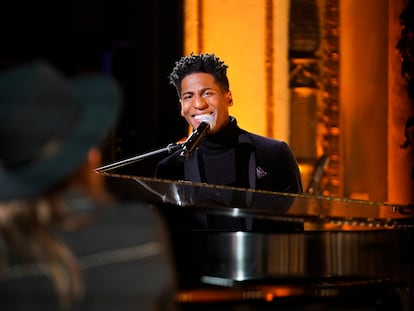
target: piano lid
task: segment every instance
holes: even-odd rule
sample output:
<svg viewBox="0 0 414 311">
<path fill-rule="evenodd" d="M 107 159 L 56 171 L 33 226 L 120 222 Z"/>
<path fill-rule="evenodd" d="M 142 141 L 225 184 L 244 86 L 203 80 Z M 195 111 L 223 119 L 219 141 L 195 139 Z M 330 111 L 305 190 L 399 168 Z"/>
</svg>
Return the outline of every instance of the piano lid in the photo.
<svg viewBox="0 0 414 311">
<path fill-rule="evenodd" d="M 335 197 L 319 196 L 305 193 L 301 194 L 295 194 L 247 189 L 183 181 L 177 181 L 138 176 L 124 175 L 108 173 L 100 173 L 106 176 L 129 180 L 137 185 L 138 196 L 150 203 L 175 206 L 185 209 L 194 209 L 194 211 L 201 211 L 211 214 L 239 217 L 247 217 L 319 224 L 323 224 L 358 227 L 364 229 L 414 227 L 414 206 Z"/>
</svg>

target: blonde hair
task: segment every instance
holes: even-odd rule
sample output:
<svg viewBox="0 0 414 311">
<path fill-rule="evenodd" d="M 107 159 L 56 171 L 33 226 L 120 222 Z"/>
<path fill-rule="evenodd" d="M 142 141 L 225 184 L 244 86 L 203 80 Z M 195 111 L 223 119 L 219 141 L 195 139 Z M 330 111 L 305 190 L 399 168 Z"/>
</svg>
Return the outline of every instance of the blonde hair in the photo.
<svg viewBox="0 0 414 311">
<path fill-rule="evenodd" d="M 56 236 L 55 230 L 73 231 L 93 223 L 103 210 L 99 208 L 93 213 L 81 214 L 72 212 L 72 208 L 68 206 L 63 197 L 71 189 L 85 194 L 95 199 L 100 207 L 110 206 L 113 199 L 102 180 L 103 176 L 92 172 L 92 168 L 101 165 L 101 156 L 99 148 L 91 148 L 84 163 L 63 181 L 55 185 L 46 192 L 36 197 L 31 198 L 0 202 L 0 231 L 9 249 L 22 258 L 23 263 L 12 267 L 6 262 L 0 263 L 0 281 L 29 275 L 40 274 L 48 276 L 52 282 L 62 307 L 70 307 L 72 303 L 79 301 L 84 295 L 84 285 L 83 276 L 79 262 L 67 245 Z"/>
<path fill-rule="evenodd" d="M 54 229 L 59 228 L 71 230 L 79 226 L 83 222 L 76 220 L 58 194 L 52 194 L 45 197 L 22 200 L 16 200 L 0 203 L 0 229 L 3 237 L 10 250 L 22 258 L 22 263 L 17 265 L 10 265 L 4 260 L 0 274 L 0 280 L 7 280 L 32 275 L 45 275 L 49 277 L 55 289 L 62 307 L 69 307 L 74 302 L 82 298 L 84 293 L 83 277 L 78 261 L 67 246 L 55 236 Z"/>
</svg>

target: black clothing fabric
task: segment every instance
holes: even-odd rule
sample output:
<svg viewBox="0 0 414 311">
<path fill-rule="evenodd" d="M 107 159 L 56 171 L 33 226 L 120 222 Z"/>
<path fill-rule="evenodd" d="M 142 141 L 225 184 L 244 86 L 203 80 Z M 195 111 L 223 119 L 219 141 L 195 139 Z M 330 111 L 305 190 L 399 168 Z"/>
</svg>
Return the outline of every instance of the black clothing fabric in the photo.
<svg viewBox="0 0 414 311">
<path fill-rule="evenodd" d="M 72 311 L 100 311 L 111 310 L 127 311 L 146 310 L 150 311 L 161 310 L 172 310 L 174 306 L 176 279 L 168 237 L 165 228 L 165 224 L 158 212 L 146 205 L 132 202 L 125 202 L 104 208 L 94 223 L 77 231 L 65 232 L 60 231 L 56 233 L 69 247 L 78 260 L 81 266 L 85 284 L 85 296 L 81 301 L 68 308 L 63 308 L 59 306 L 58 296 L 51 280 L 44 270 L 35 265 L 25 265 L 20 262 L 10 249 L 3 249 L 10 261 L 10 267 L 4 270 L 0 279 L 0 311 L 17 311 L 21 310 L 30 311 L 55 311 L 59 310 Z M 82 195 L 71 195 L 68 199 L 75 212 L 79 214 L 86 213 L 94 213 L 102 208 L 98 203 Z"/>
<path fill-rule="evenodd" d="M 207 135 L 198 148 L 188 160 L 183 162 L 178 158 L 178 151 L 159 162 L 154 177 L 172 180 L 182 180 L 235 187 L 290 193 L 302 193 L 302 187 L 301 178 L 297 162 L 291 150 L 285 142 L 276 140 L 250 133 L 238 127 L 236 119 L 230 116 L 230 121 L 226 127 L 215 134 Z M 249 230 L 253 228 L 259 228 L 263 229 L 268 225 L 266 221 L 260 221 L 253 225 L 245 224 L 245 219 L 206 215 L 201 214 L 194 215 L 195 219 L 191 220 L 199 223 L 201 229 Z M 273 224 L 269 224 L 269 230 L 273 230 Z M 174 217 L 172 214 L 166 217 Z"/>
<path fill-rule="evenodd" d="M 285 142 L 253 134 L 239 128 L 236 119 L 232 117 L 227 127 L 215 134 L 206 136 L 197 150 L 188 161 L 182 162 L 178 156 L 179 151 L 169 156 L 158 163 L 155 174 L 157 178 L 176 180 L 186 180 L 214 184 L 289 193 L 302 193 L 301 177 L 296 160 L 291 150 Z M 253 161 L 254 165 L 248 161 Z"/>
</svg>

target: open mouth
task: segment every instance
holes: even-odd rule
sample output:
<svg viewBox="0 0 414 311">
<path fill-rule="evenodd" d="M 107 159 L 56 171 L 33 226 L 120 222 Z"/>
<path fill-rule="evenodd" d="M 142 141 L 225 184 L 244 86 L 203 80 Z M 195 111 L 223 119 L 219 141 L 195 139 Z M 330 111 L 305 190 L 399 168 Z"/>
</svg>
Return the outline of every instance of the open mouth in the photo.
<svg viewBox="0 0 414 311">
<path fill-rule="evenodd" d="M 199 115 L 194 115 L 193 118 L 200 123 L 202 122 L 206 122 L 210 124 L 210 128 L 212 128 L 214 127 L 216 122 L 212 114 L 203 114 Z"/>
<path fill-rule="evenodd" d="M 202 121 L 206 119 L 212 118 L 212 114 L 202 114 L 200 115 L 193 115 L 193 118 L 197 120 L 198 121 Z"/>
</svg>

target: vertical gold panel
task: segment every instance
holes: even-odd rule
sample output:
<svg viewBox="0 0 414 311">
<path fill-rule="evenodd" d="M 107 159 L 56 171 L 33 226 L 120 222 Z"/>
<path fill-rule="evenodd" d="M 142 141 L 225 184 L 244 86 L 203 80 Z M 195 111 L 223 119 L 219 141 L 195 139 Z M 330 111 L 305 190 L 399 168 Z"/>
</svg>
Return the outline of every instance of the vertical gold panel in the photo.
<svg viewBox="0 0 414 311">
<path fill-rule="evenodd" d="M 323 181 L 324 194 L 334 196 L 342 196 L 342 179 L 341 168 L 343 161 L 343 153 L 340 149 L 340 139 L 344 136 L 340 122 L 341 112 L 341 86 L 340 82 L 341 66 L 340 35 L 340 21 L 339 0 L 325 0 L 323 8 L 323 78 L 323 100 L 324 106 L 322 118 L 326 131 L 323 135 L 323 139 L 322 143 L 323 149 L 323 153 L 329 157 L 328 167 L 325 173 L 327 178 Z"/>
<path fill-rule="evenodd" d="M 340 73 L 339 77 L 340 91 L 340 148 L 342 179 L 342 195 L 346 197 L 363 197 L 376 201 L 387 201 L 387 138 L 388 76 L 388 0 L 344 0 L 339 2 L 340 24 Z"/>
<path fill-rule="evenodd" d="M 214 52 L 225 60 L 229 67 L 230 87 L 233 93 L 234 105 L 231 109 L 231 113 L 238 119 L 240 125 L 248 130 L 262 134 L 266 134 L 266 113 L 265 64 L 264 59 L 265 41 L 264 34 L 265 0 L 225 1 L 219 0 L 209 0 L 204 9 L 204 52 Z"/>
<path fill-rule="evenodd" d="M 278 138 L 288 142 L 290 141 L 290 104 L 289 75 L 288 41 L 289 9 L 290 7 L 289 0 L 273 0 L 273 63 L 273 98 L 274 102 L 273 109 L 273 130 L 272 137 Z"/>
<path fill-rule="evenodd" d="M 274 123 L 274 104 L 273 87 L 274 81 L 273 77 L 274 69 L 273 45 L 274 41 L 273 30 L 273 0 L 266 0 L 265 5 L 265 67 L 265 90 L 266 94 L 265 103 L 266 111 L 265 109 L 266 117 L 266 136 L 272 137 L 273 133 Z"/>
<path fill-rule="evenodd" d="M 230 112 L 238 119 L 240 126 L 255 133 L 287 140 L 288 136 L 288 117 L 286 113 L 288 105 L 287 70 L 286 64 L 287 60 L 287 26 L 278 27 L 280 23 L 287 23 L 286 14 L 289 0 L 210 0 L 206 1 L 196 0 L 185 0 L 185 53 L 200 52 L 214 53 L 225 61 L 229 66 L 228 73 L 230 81 L 230 88 L 233 93 L 234 104 Z M 275 65 L 275 60 L 280 60 L 280 64 Z M 279 9 L 286 10 L 282 14 Z M 287 71 L 280 74 L 281 69 Z M 275 21 L 274 14 L 279 18 Z"/>
<path fill-rule="evenodd" d="M 191 52 L 198 53 L 202 51 L 202 33 L 203 29 L 202 22 L 202 0 L 186 0 L 184 8 L 184 51 L 186 55 L 190 54 Z"/>
<path fill-rule="evenodd" d="M 414 119 L 414 99 L 409 99 L 406 81 L 404 81 L 401 75 L 402 64 L 401 61 L 401 51 L 395 49 L 399 40 L 406 40 L 409 38 L 402 38 L 399 16 L 407 5 L 409 1 L 400 0 L 389 2 L 389 22 L 388 63 L 389 67 L 388 90 L 388 132 L 388 201 L 407 204 L 414 202 L 414 126 L 406 128 L 407 121 L 410 117 Z M 402 147 L 407 140 L 405 134 L 409 135 L 409 144 L 404 148 Z M 409 23 L 407 19 L 404 23 Z M 406 53 L 411 51 L 405 50 Z M 405 45 L 406 49 L 409 47 Z"/>
</svg>

